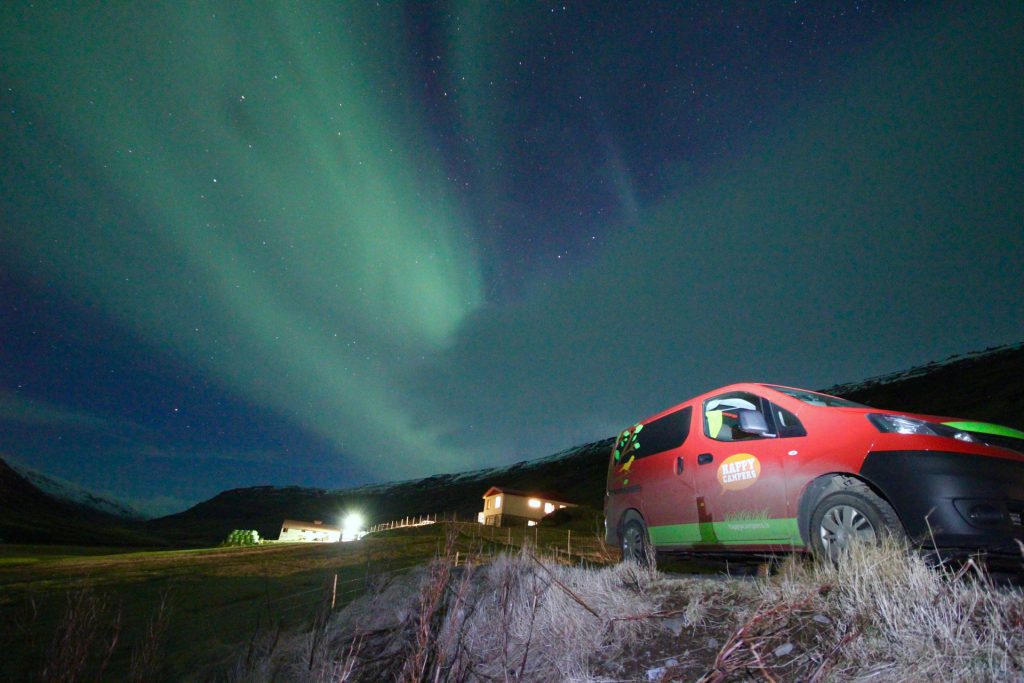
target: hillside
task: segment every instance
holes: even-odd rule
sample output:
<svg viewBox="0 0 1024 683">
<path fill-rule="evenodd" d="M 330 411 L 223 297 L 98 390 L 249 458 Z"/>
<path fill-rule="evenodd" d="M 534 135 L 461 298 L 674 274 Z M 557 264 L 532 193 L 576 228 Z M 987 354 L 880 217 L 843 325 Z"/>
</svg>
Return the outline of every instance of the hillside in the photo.
<svg viewBox="0 0 1024 683">
<path fill-rule="evenodd" d="M 139 521 L 146 518 L 144 514 L 134 508 L 127 503 L 97 494 L 69 481 L 50 476 L 21 464 L 13 460 L 8 460 L 7 464 L 26 480 L 45 494 L 62 501 L 80 506 L 116 517 Z"/>
<path fill-rule="evenodd" d="M 506 468 L 495 468 L 341 491 L 294 487 L 258 487 L 230 490 L 181 513 L 148 522 L 147 527 L 180 543 L 208 543 L 220 541 L 234 528 L 250 528 L 258 530 L 261 536 L 276 538 L 284 518 L 316 520 L 334 524 L 349 511 L 358 511 L 371 523 L 427 514 L 454 515 L 463 520 L 473 520 L 482 505 L 482 495 L 490 486 L 497 485 L 520 489 L 557 491 L 567 500 L 597 508 L 602 506 L 607 457 L 611 444 L 610 438 L 534 461 L 518 463 Z"/>
<path fill-rule="evenodd" d="M 163 540 L 145 529 L 139 520 L 107 513 L 84 504 L 62 499 L 43 491 L 0 458 L 0 540 L 17 543 L 22 542 L 85 545 L 129 545 L 150 546 L 166 544 Z"/>
<path fill-rule="evenodd" d="M 955 416 L 992 422 L 1024 430 L 1024 343 L 959 356 L 913 368 L 907 371 L 885 375 L 854 384 L 837 385 L 823 391 L 875 407 L 886 408 L 943 416 Z"/>
<path fill-rule="evenodd" d="M 546 457 L 512 466 L 342 491 L 302 488 L 257 487 L 227 491 L 184 512 L 149 522 L 149 528 L 180 543 L 212 543 L 223 539 L 232 528 L 255 528 L 264 536 L 276 538 L 283 518 L 336 521 L 349 510 L 358 510 L 371 524 L 403 517 L 439 513 L 457 514 L 461 519 L 474 519 L 481 506 L 481 495 L 492 485 L 560 493 L 567 500 L 600 509 L 603 499 L 608 454 L 611 438 Z M 876 407 L 987 420 L 1019 428 L 1024 427 L 1024 356 L 1023 344 L 959 356 L 855 384 L 835 386 L 824 391 Z"/>
</svg>

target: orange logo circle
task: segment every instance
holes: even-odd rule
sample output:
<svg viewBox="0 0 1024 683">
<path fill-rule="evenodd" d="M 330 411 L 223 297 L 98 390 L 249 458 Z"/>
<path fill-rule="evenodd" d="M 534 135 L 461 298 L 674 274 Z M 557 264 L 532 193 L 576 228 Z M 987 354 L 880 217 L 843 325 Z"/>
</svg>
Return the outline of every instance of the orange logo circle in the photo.
<svg viewBox="0 0 1024 683">
<path fill-rule="evenodd" d="M 759 461 L 754 455 L 746 453 L 740 453 L 727 457 L 720 465 L 717 472 L 717 477 L 724 490 L 742 490 L 756 483 L 761 471 L 761 465 Z"/>
</svg>

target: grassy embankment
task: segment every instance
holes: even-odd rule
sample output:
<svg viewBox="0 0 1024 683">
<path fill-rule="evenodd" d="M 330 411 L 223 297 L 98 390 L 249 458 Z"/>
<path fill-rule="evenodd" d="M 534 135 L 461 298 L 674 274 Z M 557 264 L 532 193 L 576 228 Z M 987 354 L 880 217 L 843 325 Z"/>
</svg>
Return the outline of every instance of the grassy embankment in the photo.
<svg viewBox="0 0 1024 683">
<path fill-rule="evenodd" d="M 139 551 L 135 549 L 58 546 L 0 545 L 0 647 L 12 656 L 0 659 L 0 680 L 19 680 L 34 677 L 62 657 L 87 661 L 62 663 L 62 667 L 79 666 L 93 673 L 101 667 L 112 680 L 130 678 L 133 653 L 137 660 L 147 648 L 160 650 L 145 680 L 178 680 L 232 656 L 259 631 L 298 629 L 309 623 L 319 607 L 330 600 L 335 575 L 338 607 L 390 575 L 430 561 L 445 543 L 444 524 L 376 533 L 354 544 L 271 544 L 253 547 L 166 551 Z M 568 533 L 563 529 L 496 530 L 463 523 L 454 548 L 460 555 L 491 555 L 522 544 L 524 538 L 565 553 Z M 576 533 L 572 553 L 599 551 L 595 537 Z M 69 652 L 60 642 L 62 634 L 90 642 L 89 653 Z M 117 638 L 108 662 L 104 662 L 107 645 Z M 166 617 L 158 618 L 159 606 L 166 596 Z M 159 633 L 146 635 L 155 626 Z"/>
<path fill-rule="evenodd" d="M 788 557 L 774 576 L 746 580 L 671 575 L 625 563 L 599 568 L 560 565 L 539 558 L 528 549 L 480 564 L 453 568 L 450 554 L 350 604 L 344 610 L 301 633 L 260 641 L 255 657 L 240 657 L 225 675 L 226 681 L 318 683 L 394 681 L 564 681 L 606 683 L 613 681 L 696 681 L 700 683 L 804 681 L 1016 681 L 1024 678 L 1024 592 L 989 584 L 984 573 L 969 564 L 960 571 L 937 569 L 895 542 L 882 547 L 861 546 L 838 568 L 799 556 Z"/>
</svg>

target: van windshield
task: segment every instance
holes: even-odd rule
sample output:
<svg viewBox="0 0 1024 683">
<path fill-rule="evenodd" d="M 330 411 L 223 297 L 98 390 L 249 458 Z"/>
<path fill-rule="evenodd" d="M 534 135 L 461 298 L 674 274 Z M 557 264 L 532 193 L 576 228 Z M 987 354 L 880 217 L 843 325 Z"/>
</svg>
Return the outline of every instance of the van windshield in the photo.
<svg viewBox="0 0 1024 683">
<path fill-rule="evenodd" d="M 773 385 L 763 385 L 769 388 L 812 405 L 830 407 L 866 408 L 868 406 L 844 399 L 828 395 L 810 391 L 779 386 Z"/>
</svg>

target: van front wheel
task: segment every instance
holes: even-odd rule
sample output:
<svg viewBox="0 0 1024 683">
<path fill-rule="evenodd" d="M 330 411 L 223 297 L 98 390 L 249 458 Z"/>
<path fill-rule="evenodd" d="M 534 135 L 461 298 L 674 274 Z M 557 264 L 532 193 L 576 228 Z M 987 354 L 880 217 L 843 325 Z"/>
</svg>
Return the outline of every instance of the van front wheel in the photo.
<svg viewBox="0 0 1024 683">
<path fill-rule="evenodd" d="M 648 567 L 653 565 L 654 555 L 653 547 L 651 545 L 646 526 L 642 520 L 637 517 L 631 517 L 624 523 L 620 536 L 620 547 L 623 561 L 632 561 L 641 566 Z"/>
<path fill-rule="evenodd" d="M 816 555 L 827 558 L 835 564 L 841 563 L 853 543 L 860 542 L 877 545 L 884 536 L 903 537 L 903 528 L 897 515 L 889 503 L 873 492 L 864 483 L 854 479 L 841 480 L 841 490 L 824 496 L 816 506 L 811 516 L 810 541 L 812 550 Z"/>
</svg>

